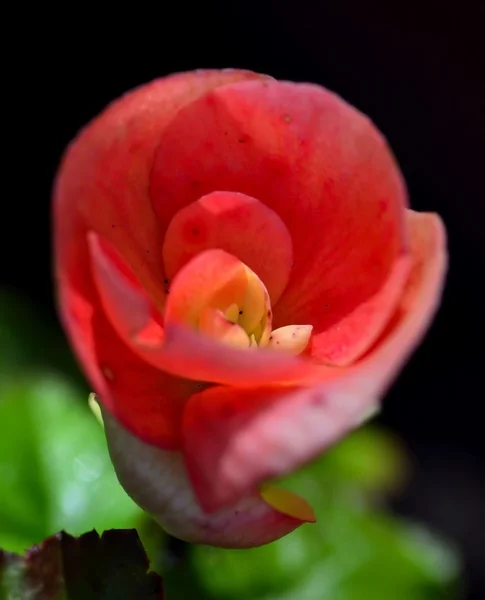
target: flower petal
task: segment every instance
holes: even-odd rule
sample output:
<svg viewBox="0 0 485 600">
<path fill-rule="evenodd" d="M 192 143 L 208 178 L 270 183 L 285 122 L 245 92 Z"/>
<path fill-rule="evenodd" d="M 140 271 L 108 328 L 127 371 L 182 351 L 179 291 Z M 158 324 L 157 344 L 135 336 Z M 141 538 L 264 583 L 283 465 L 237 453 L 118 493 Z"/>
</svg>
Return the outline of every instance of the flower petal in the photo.
<svg viewBox="0 0 485 600">
<path fill-rule="evenodd" d="M 348 368 L 322 368 L 322 382 L 311 387 L 296 387 L 270 386 L 251 390 L 220 387 L 210 388 L 196 394 L 188 401 L 183 418 L 184 451 L 188 470 L 201 505 L 208 511 L 231 505 L 264 481 L 290 472 L 316 455 L 344 434 L 361 423 L 379 402 L 386 390 L 424 334 L 439 304 L 447 264 L 444 229 L 437 215 L 408 212 L 411 236 L 412 271 L 398 310 L 382 337 L 361 361 Z"/>
<path fill-rule="evenodd" d="M 127 264 L 112 246 L 93 232 L 88 232 L 88 243 L 92 267 L 92 273 L 104 311 L 115 330 L 125 343 L 131 346 L 136 337 L 146 340 L 146 336 L 142 332 L 150 332 L 150 340 L 160 344 L 163 339 L 163 328 L 155 306 L 153 302 L 140 285 L 133 273 L 129 271 Z"/>
<path fill-rule="evenodd" d="M 302 519 L 293 518 L 274 509 L 255 492 L 244 498 L 238 503 L 225 510 L 210 514 L 205 513 L 200 507 L 193 493 L 191 483 L 187 476 L 182 454 L 174 452 L 168 452 L 146 444 L 123 428 L 109 413 L 103 411 L 105 430 L 111 457 L 119 480 L 130 496 L 143 508 L 169 533 L 188 542 L 209 544 L 229 548 L 244 548 L 262 545 L 282 537 L 302 524 Z M 285 506 L 288 512 L 302 511 L 301 505 Z"/>
<path fill-rule="evenodd" d="M 407 203 L 405 186 L 398 168 L 384 139 L 368 119 L 335 95 L 318 86 L 265 80 L 235 83 L 212 90 L 182 110 L 166 130 L 158 148 L 152 175 L 151 192 L 154 209 L 161 220 L 166 221 L 172 213 L 214 190 L 238 191 L 258 199 L 279 215 L 290 233 L 294 250 L 294 264 L 289 284 L 274 310 L 274 327 L 300 323 L 313 325 L 317 352 L 328 362 L 346 364 L 365 352 L 383 329 L 395 308 L 395 301 L 403 284 L 402 278 L 393 273 L 396 263 L 408 251 L 403 213 Z M 361 326 L 351 336 L 347 333 L 344 346 L 337 348 L 331 331 L 328 335 L 329 345 L 318 338 L 366 303 L 376 304 L 375 296 L 380 298 L 378 310 L 367 310 L 365 317 L 351 316 L 351 324 Z M 267 260 L 263 252 L 260 258 L 262 264 Z"/>
<path fill-rule="evenodd" d="M 379 290 L 331 326 L 312 337 L 311 352 L 312 356 L 319 359 L 326 364 L 340 366 L 345 366 L 349 365 L 366 352 L 378 338 L 396 310 L 406 282 L 408 278 L 412 260 L 407 254 L 403 254 L 400 258 L 396 259 L 388 277 Z"/>
<path fill-rule="evenodd" d="M 256 272 L 267 288 L 273 304 L 278 300 L 288 282 L 293 258 L 291 237 L 284 224 L 276 213 L 257 200 L 240 193 L 218 191 L 203 197 L 183 208 L 174 216 L 167 230 L 163 248 L 163 252 L 167 276 L 170 280 L 189 260 L 202 251 L 212 248 L 219 248 L 236 257 Z M 265 260 L 261 261 L 263 255 Z"/>
<path fill-rule="evenodd" d="M 69 286 L 62 286 L 59 299 L 64 309 L 62 315 L 66 329 L 77 334 L 72 341 L 86 374 L 104 406 L 132 431 L 136 435 L 149 443 L 168 449 L 178 449 L 180 445 L 182 411 L 187 398 L 200 389 L 196 382 L 181 379 L 160 371 L 139 358 L 124 342 L 117 334 L 107 319 L 100 302 L 94 295 L 88 301 Z M 91 283 L 94 294 L 96 288 Z"/>
<path fill-rule="evenodd" d="M 318 378 L 321 368 L 309 361 L 295 356 L 287 355 L 266 349 L 253 348 L 249 350 L 236 348 L 212 339 L 186 327 L 170 324 L 166 326 L 163 345 L 139 344 L 139 349 L 147 362 L 159 368 L 178 376 L 201 381 L 248 388 L 274 383 L 288 384 L 304 382 Z"/>
</svg>

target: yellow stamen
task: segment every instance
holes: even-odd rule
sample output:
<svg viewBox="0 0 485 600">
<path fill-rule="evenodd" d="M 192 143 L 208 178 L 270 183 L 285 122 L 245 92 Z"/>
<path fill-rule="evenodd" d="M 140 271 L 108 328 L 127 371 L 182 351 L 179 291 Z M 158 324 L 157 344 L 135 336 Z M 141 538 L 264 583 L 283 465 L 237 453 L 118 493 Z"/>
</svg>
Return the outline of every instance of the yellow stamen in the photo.
<svg viewBox="0 0 485 600">
<path fill-rule="evenodd" d="M 195 286 L 189 286 L 191 292 L 185 296 L 175 312 L 179 319 L 199 328 L 200 332 L 212 338 L 240 348 L 267 348 L 297 355 L 306 349 L 311 337 L 312 325 L 291 325 L 272 331 L 272 321 L 273 315 L 268 291 L 259 276 L 243 263 L 236 261 L 230 263 L 229 267 L 213 279 L 216 284 L 212 291 L 207 285 L 201 285 L 200 294 Z M 197 278 L 199 272 L 195 271 L 193 276 Z"/>
<path fill-rule="evenodd" d="M 224 311 L 224 314 L 226 318 L 227 319 L 233 323 L 238 323 L 239 317 L 239 308 L 237 304 L 233 303 Z"/>
<path fill-rule="evenodd" d="M 271 336 L 268 342 L 268 348 L 275 350 L 297 355 L 306 349 L 310 340 L 313 327 L 310 325 L 288 325 L 272 331 Z"/>
</svg>

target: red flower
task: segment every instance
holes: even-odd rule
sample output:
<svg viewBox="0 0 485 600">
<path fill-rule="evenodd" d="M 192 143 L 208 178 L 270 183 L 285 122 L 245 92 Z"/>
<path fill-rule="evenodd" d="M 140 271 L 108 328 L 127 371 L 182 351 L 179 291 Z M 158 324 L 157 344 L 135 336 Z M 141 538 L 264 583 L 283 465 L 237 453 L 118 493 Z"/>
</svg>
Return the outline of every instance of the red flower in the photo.
<svg viewBox="0 0 485 600">
<path fill-rule="evenodd" d="M 55 255 L 60 314 L 75 351 L 103 406 L 108 443 L 117 473 L 128 493 L 175 535 L 194 541 L 238 547 L 268 543 L 314 517 L 304 500 L 261 484 L 296 468 L 363 421 L 379 400 L 423 335 L 439 303 L 446 266 L 445 235 L 439 216 L 408 211 L 404 182 L 385 141 L 369 120 L 337 96 L 318 86 L 281 82 L 243 70 L 189 72 L 156 81 L 131 92 L 109 107 L 76 138 L 65 155 L 55 189 Z"/>
</svg>

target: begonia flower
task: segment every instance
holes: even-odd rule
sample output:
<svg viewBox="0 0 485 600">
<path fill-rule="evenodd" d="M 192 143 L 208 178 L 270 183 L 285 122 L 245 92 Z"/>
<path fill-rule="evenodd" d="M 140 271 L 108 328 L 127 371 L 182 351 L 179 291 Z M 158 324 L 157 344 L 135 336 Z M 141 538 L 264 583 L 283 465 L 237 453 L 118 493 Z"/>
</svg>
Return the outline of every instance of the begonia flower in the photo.
<svg viewBox="0 0 485 600">
<path fill-rule="evenodd" d="M 119 480 L 129 494 L 170 533 L 188 541 L 232 547 L 249 547 L 269 542 L 316 518 L 305 500 L 270 483 L 298 468 L 364 421 L 377 406 L 426 331 L 439 304 L 446 268 L 445 232 L 438 215 L 410 211 L 404 180 L 386 141 L 369 119 L 336 95 L 319 86 L 277 81 L 270 77 L 238 70 L 179 73 L 140 87 L 113 103 L 77 136 L 62 161 L 54 192 L 55 268 L 61 318 L 75 352 L 101 404 L 109 448 Z"/>
</svg>

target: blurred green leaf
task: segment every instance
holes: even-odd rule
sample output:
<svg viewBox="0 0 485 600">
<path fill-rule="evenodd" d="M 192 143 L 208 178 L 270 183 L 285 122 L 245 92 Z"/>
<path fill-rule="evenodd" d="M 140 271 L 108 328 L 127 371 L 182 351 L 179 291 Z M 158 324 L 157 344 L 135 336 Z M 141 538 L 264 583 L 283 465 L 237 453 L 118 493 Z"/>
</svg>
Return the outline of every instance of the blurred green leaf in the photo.
<svg viewBox="0 0 485 600">
<path fill-rule="evenodd" d="M 109 457 L 102 428 L 76 390 L 65 381 L 56 376 L 38 375 L 3 383 L 0 389 L 0 420 L 2 432 L 0 441 L 0 547 L 19 552 L 62 529 L 76 536 L 95 527 L 100 531 L 107 529 L 133 527 L 142 516 L 142 512 L 128 497 L 118 483 Z"/>
<path fill-rule="evenodd" d="M 324 515 L 316 525 L 306 525 L 288 536 L 265 547 L 244 551 L 234 551 L 199 546 L 192 549 L 193 569 L 207 597 L 219 600 L 254 598 L 277 600 L 328 600 L 410 600 L 423 600 L 452 598 L 453 585 L 458 575 L 458 563 L 451 550 L 421 529 L 395 520 L 382 514 L 356 510 L 337 504 L 328 504 Z M 169 577 L 169 590 L 173 585 Z"/>
<path fill-rule="evenodd" d="M 135 530 L 113 530 L 104 533 L 101 537 L 94 531 L 85 534 L 77 539 L 63 532 L 46 540 L 39 545 L 29 550 L 24 558 L 0 551 L 0 600 L 163 600 L 162 582 L 159 576 L 148 571 L 148 560 Z"/>
<path fill-rule="evenodd" d="M 453 585 L 459 573 L 459 563 L 453 551 L 445 544 L 422 529 L 392 517 L 375 506 L 376 493 L 391 491 L 400 480 L 405 463 L 399 446 L 390 435 L 373 426 L 355 433 L 318 460 L 278 484 L 306 497 L 315 509 L 318 519 L 316 525 L 305 525 L 284 538 L 264 547 L 241 551 L 196 546 L 189 549 L 192 570 L 201 589 L 194 597 L 213 600 L 241 600 L 249 598 L 257 600 L 393 600 L 425 600 L 453 598 Z M 180 574 L 168 572 L 166 577 L 167 593 L 173 590 L 175 597 L 180 588 Z M 184 597 L 192 597 L 186 590 Z"/>
<path fill-rule="evenodd" d="M 292 587 L 264 595 L 265 600 L 289 600 L 297 596 L 299 600 L 387 600 L 391 598 L 395 600 L 424 600 L 454 598 L 453 585 L 457 576 L 457 563 L 452 553 L 439 543 L 437 539 L 430 538 L 423 544 L 418 530 L 383 515 L 366 512 L 358 513 L 335 507 L 327 513 L 332 523 L 318 525 L 314 535 L 320 539 L 320 552 L 309 569 L 299 581 L 294 582 Z M 291 537 L 287 543 L 290 548 L 293 543 Z"/>
<path fill-rule="evenodd" d="M 408 467 L 406 455 L 396 437 L 383 428 L 371 425 L 358 429 L 328 451 L 312 464 L 317 476 L 324 474 L 329 478 L 344 482 L 345 481 L 365 492 L 382 494 L 393 492 L 401 487 L 408 473 Z"/>
</svg>

